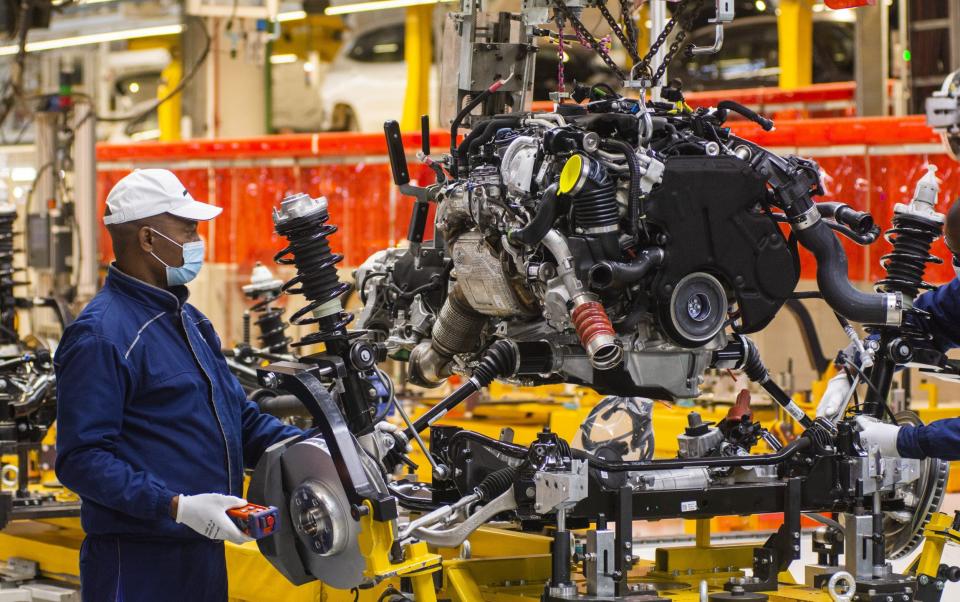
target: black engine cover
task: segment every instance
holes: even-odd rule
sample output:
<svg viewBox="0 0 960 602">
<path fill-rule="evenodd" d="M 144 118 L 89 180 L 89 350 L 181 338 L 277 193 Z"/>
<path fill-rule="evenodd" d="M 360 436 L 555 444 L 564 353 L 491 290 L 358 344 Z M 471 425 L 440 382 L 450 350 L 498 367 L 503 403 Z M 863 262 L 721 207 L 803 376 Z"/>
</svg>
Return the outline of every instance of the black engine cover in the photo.
<svg viewBox="0 0 960 602">
<path fill-rule="evenodd" d="M 672 292 L 681 279 L 694 272 L 705 272 L 717 278 L 727 290 L 728 299 L 735 299 L 739 307 L 738 332 L 754 332 L 766 326 L 795 289 L 799 279 L 799 259 L 795 249 L 785 238 L 778 225 L 769 216 L 756 209 L 766 193 L 766 186 L 761 177 L 743 161 L 735 157 L 677 156 L 667 159 L 662 182 L 649 196 L 644 209 L 649 222 L 666 235 L 666 258 L 653 283 L 653 289 L 662 318 L 669 307 Z M 663 320 L 668 331 L 672 328 Z"/>
</svg>

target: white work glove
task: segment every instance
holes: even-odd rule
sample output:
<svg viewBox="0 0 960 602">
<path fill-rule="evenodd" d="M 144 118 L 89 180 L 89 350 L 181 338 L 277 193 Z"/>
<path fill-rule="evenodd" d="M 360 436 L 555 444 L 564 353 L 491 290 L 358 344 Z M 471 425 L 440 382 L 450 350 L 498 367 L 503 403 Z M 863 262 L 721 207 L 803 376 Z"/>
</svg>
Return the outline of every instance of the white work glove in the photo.
<svg viewBox="0 0 960 602">
<path fill-rule="evenodd" d="M 391 441 L 390 445 L 390 449 L 394 449 L 402 445 L 403 452 L 409 455 L 413 450 L 412 445 L 406 436 L 404 429 L 393 423 L 386 421 L 381 421 L 375 425 L 375 429 L 380 433 L 386 436 L 383 439 Z"/>
<path fill-rule="evenodd" d="M 897 458 L 901 457 L 897 447 L 897 440 L 901 426 L 881 422 L 875 418 L 861 415 L 856 417 L 856 422 L 860 435 L 861 443 L 868 451 L 874 447 L 879 448 L 880 454 L 885 457 Z"/>
<path fill-rule="evenodd" d="M 852 384 L 845 372 L 841 370 L 841 372 L 832 378 L 828 383 L 824 393 L 818 404 L 816 411 L 816 417 L 825 417 L 831 420 L 836 420 L 837 416 L 841 409 L 843 403 L 850 392 Z"/>
<path fill-rule="evenodd" d="M 413 450 L 411 443 L 407 438 L 404 429 L 392 423 L 385 421 L 381 421 L 375 425 L 375 430 L 380 440 L 380 447 L 382 455 L 381 462 L 386 470 L 392 474 L 398 474 L 402 469 L 403 463 L 399 461 L 399 456 L 389 453 L 395 451 L 400 454 L 409 455 Z"/>
<path fill-rule="evenodd" d="M 236 544 L 240 544 L 254 540 L 242 532 L 225 512 L 232 508 L 238 508 L 247 505 L 246 501 L 238 497 L 212 493 L 189 496 L 181 494 L 178 499 L 176 522 L 187 526 L 209 539 L 230 541 Z"/>
</svg>

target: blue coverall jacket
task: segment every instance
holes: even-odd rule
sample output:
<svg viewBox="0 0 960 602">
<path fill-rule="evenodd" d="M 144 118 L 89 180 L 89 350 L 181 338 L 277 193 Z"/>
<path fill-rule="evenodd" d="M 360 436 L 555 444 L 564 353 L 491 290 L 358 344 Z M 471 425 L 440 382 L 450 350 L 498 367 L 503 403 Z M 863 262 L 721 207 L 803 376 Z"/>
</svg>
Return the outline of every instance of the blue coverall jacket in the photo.
<svg viewBox="0 0 960 602">
<path fill-rule="evenodd" d="M 222 543 L 212 542 L 169 516 L 171 499 L 178 494 L 218 493 L 242 496 L 244 467 L 253 467 L 267 446 L 301 432 L 258 410 L 229 370 L 221 351 L 221 343 L 208 318 L 187 302 L 187 287 L 156 288 L 122 272 L 114 266 L 110 268 L 105 285 L 64 334 L 55 356 L 58 412 L 56 472 L 61 482 L 82 497 L 81 522 L 87 536 L 81 555 L 83 600 L 225 600 L 226 578 Z"/>
<path fill-rule="evenodd" d="M 898 435 L 897 444 L 898 451 L 903 457 L 912 458 L 936 457 L 945 460 L 960 460 L 960 418 L 949 418 L 935 421 L 927 425 L 918 427 L 908 426 L 902 427 Z M 948 283 L 918 297 L 913 305 L 931 314 L 930 332 L 937 347 L 943 351 L 960 346 L 960 280 L 955 279 Z"/>
</svg>

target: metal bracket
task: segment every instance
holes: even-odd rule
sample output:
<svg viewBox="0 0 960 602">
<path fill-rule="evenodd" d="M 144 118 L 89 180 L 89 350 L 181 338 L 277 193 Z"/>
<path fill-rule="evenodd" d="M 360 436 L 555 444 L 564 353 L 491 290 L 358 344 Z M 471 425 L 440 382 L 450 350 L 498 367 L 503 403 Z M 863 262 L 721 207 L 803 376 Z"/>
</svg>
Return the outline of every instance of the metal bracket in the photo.
<svg viewBox="0 0 960 602">
<path fill-rule="evenodd" d="M 377 490 L 369 480 L 361 462 L 355 441 L 338 406 L 318 377 L 319 368 L 314 365 L 292 362 L 277 362 L 258 370 L 261 381 L 270 380 L 275 382 L 276 386 L 294 394 L 310 412 L 334 460 L 338 474 L 352 505 L 358 512 L 365 500 L 370 500 L 375 520 L 384 521 L 398 518 L 396 499 Z M 273 378 L 268 378 L 267 374 L 274 374 Z"/>
</svg>

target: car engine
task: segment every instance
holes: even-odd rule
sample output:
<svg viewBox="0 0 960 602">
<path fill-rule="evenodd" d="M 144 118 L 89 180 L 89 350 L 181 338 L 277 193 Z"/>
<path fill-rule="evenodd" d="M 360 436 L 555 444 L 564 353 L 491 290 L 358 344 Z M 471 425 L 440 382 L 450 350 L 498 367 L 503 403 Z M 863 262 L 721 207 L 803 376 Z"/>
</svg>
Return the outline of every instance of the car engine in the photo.
<svg viewBox="0 0 960 602">
<path fill-rule="evenodd" d="M 498 338 L 516 342 L 539 366 L 519 379 L 523 384 L 570 382 L 588 385 L 603 393 L 672 399 L 698 396 L 701 374 L 734 336 L 760 331 L 793 294 L 799 278 L 798 239 L 832 248 L 835 241 L 827 225 L 862 241 L 877 237 L 871 217 L 835 203 L 814 205 L 809 198 L 820 192 L 817 165 L 797 158 L 781 158 L 733 135 L 724 124 L 731 109 L 746 114 L 769 128 L 771 123 L 732 101 L 715 108 L 677 112 L 675 103 L 644 104 L 596 86 L 577 90 L 582 105 L 561 105 L 556 113 L 498 115 L 478 122 L 451 153 L 449 171 L 436 167 L 438 182 L 420 192 L 436 205 L 436 240 L 375 253 L 355 272 L 365 305 L 358 327 L 378 333 L 396 358 L 408 359 L 413 383 L 433 387 L 454 372 L 468 371 L 478 352 Z M 848 284 L 829 278 L 836 286 L 827 290 L 861 321 L 887 323 L 887 309 L 900 302 L 880 294 L 866 300 Z M 794 229 L 828 230 L 829 239 L 804 233 L 788 237 L 779 223 L 792 220 Z M 400 140 L 394 125 L 387 125 L 387 139 Z M 791 194 L 805 195 L 804 209 L 792 201 Z M 845 264 L 821 268 L 846 274 Z"/>
</svg>

